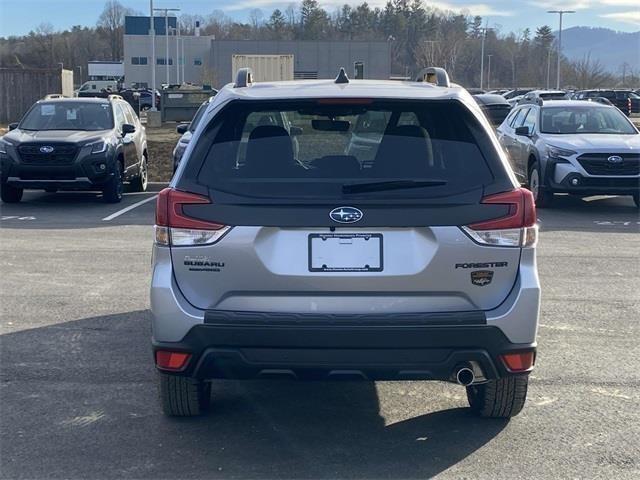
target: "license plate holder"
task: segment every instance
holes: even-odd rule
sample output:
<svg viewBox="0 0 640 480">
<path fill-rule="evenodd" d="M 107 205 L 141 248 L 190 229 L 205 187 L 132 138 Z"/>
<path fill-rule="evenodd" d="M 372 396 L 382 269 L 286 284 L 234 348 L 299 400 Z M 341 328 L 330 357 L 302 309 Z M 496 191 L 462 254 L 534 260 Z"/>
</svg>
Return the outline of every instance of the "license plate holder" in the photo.
<svg viewBox="0 0 640 480">
<path fill-rule="evenodd" d="M 308 266 L 310 272 L 383 272 L 383 235 L 371 233 L 324 233 L 322 234 L 310 234 L 308 238 Z"/>
</svg>

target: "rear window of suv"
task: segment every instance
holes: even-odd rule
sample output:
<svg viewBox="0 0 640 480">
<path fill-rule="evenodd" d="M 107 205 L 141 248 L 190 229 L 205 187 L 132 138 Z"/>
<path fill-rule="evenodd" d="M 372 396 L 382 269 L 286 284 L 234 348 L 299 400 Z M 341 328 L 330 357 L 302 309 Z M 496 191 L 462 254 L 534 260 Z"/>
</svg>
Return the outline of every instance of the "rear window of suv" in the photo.
<svg viewBox="0 0 640 480">
<path fill-rule="evenodd" d="M 481 188 L 493 182 L 496 175 L 508 176 L 486 132 L 469 110 L 457 101 L 375 101 L 364 99 L 316 99 L 291 101 L 234 101 L 217 114 L 198 139 L 190 158 L 199 165 L 184 172 L 198 172 L 194 181 L 211 189 L 242 196 L 276 198 L 343 198 L 347 194 L 381 197 L 429 197 L 454 195 Z"/>
</svg>

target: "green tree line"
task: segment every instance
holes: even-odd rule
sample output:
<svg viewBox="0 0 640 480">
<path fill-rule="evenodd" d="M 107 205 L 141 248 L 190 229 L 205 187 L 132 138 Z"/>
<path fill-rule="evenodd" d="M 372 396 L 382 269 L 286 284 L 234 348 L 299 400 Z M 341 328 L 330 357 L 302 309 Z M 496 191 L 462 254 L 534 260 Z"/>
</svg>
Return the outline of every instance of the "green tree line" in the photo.
<svg viewBox="0 0 640 480">
<path fill-rule="evenodd" d="M 286 10 L 275 9 L 268 16 L 260 9 L 253 10 L 245 23 L 234 19 L 217 10 L 207 15 L 182 15 L 179 21 L 184 34 L 194 34 L 196 22 L 200 22 L 201 35 L 213 35 L 216 39 L 251 40 L 373 40 L 390 42 L 392 71 L 393 75 L 410 76 L 425 65 L 445 67 L 454 81 L 468 87 L 477 87 L 480 82 L 481 47 L 483 38 L 485 43 L 484 85 L 494 87 L 539 86 L 555 86 L 556 66 L 555 36 L 548 24 L 519 32 L 502 32 L 498 26 L 488 26 L 482 17 L 439 10 L 420 0 L 389 0 L 383 8 L 372 8 L 365 2 L 355 6 L 345 5 L 331 12 L 321 7 L 317 0 L 303 0 L 296 6 L 292 4 Z M 86 65 L 88 60 L 120 60 L 123 56 L 122 44 L 124 16 L 135 13 L 125 8 L 116 0 L 109 0 L 94 27 L 77 26 L 61 32 L 54 31 L 50 24 L 42 24 L 25 36 L 0 38 L 0 65 L 38 67 L 64 65 L 69 68 Z M 577 60 L 561 59 L 563 84 L 581 88 L 628 84 L 636 85 L 640 79 L 638 66 L 623 65 L 618 73 L 608 72 L 597 59 L 587 57 Z M 491 55 L 491 69 L 489 73 L 488 55 Z"/>
</svg>

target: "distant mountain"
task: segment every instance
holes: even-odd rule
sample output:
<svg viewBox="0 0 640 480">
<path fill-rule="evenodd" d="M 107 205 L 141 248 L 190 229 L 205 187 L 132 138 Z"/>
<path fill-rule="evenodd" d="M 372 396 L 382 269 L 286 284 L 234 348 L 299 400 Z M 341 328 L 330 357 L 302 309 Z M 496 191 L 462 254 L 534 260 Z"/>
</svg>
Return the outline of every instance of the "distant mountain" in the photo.
<svg viewBox="0 0 640 480">
<path fill-rule="evenodd" d="M 609 71 L 617 73 L 621 65 L 626 62 L 635 69 L 640 69 L 640 31 L 631 33 L 620 32 L 605 28 L 579 27 L 571 27 L 563 31 L 562 45 L 563 53 L 566 57 L 572 60 L 580 59 L 589 54 L 593 60 L 598 59 Z"/>
</svg>

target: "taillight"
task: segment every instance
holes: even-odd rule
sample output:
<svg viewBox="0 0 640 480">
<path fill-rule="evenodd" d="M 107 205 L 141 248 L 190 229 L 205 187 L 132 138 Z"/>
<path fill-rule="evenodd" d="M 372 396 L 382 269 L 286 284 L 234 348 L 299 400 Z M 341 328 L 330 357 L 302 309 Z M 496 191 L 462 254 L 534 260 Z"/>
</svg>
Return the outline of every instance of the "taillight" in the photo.
<svg viewBox="0 0 640 480">
<path fill-rule="evenodd" d="M 160 192 L 157 199 L 155 235 L 156 243 L 160 245 L 171 246 L 189 246 L 206 245 L 214 243 L 222 237 L 231 227 L 224 225 L 192 218 L 186 215 L 183 209 L 183 205 L 204 204 L 212 203 L 208 197 L 188 192 L 167 188 Z"/>
<path fill-rule="evenodd" d="M 462 228 L 473 240 L 482 245 L 509 247 L 533 247 L 537 241 L 536 213 L 534 199 L 531 192 L 523 188 L 519 188 L 512 191 L 500 193 L 483 198 L 481 204 L 500 204 L 510 206 L 507 215 L 499 218 L 473 224 Z"/>
<path fill-rule="evenodd" d="M 631 97 L 629 97 L 627 102 L 628 112 L 630 116 L 632 113 L 632 102 Z"/>
</svg>

